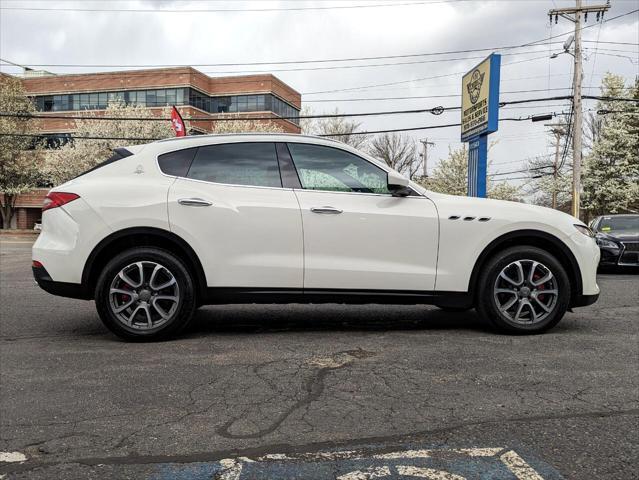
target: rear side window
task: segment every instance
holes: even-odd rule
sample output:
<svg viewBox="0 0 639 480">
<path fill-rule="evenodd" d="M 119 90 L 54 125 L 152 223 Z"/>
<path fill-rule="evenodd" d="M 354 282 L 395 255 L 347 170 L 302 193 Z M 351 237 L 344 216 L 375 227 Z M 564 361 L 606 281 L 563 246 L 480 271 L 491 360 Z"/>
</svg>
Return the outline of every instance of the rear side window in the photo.
<svg viewBox="0 0 639 480">
<path fill-rule="evenodd" d="M 134 154 L 125 148 L 117 148 L 112 150 L 112 154 L 109 158 L 89 169 L 74 178 L 76 178 L 96 170 L 110 164 Z"/>
<path fill-rule="evenodd" d="M 199 148 L 186 177 L 211 182 L 238 185 L 278 187 L 282 186 L 276 152 L 275 143 L 261 142 L 253 143 L 237 143 L 214 145 Z"/>
<path fill-rule="evenodd" d="M 160 169 L 164 174 L 174 176 L 185 177 L 190 167 L 196 152 L 198 148 L 190 148 L 176 151 L 160 155 L 158 158 L 158 164 Z"/>
</svg>

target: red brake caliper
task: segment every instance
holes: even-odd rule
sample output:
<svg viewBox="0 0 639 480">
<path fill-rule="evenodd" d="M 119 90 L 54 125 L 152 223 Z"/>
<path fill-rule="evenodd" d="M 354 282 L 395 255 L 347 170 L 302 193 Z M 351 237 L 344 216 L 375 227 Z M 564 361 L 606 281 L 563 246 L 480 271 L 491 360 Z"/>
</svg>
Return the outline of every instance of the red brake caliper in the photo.
<svg viewBox="0 0 639 480">
<path fill-rule="evenodd" d="M 537 273 L 536 272 L 533 276 L 533 280 L 536 281 L 540 278 L 541 278 L 541 275 Z M 544 295 L 538 294 L 538 299 L 542 301 L 545 301 Z M 544 290 L 545 288 L 546 287 L 542 284 L 537 287 L 538 290 Z"/>
</svg>

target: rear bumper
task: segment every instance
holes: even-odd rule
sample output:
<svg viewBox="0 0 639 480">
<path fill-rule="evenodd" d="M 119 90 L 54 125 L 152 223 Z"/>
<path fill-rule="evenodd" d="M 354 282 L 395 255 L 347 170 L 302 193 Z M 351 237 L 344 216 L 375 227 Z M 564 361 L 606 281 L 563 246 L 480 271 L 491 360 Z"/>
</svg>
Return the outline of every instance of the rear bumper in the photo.
<svg viewBox="0 0 639 480">
<path fill-rule="evenodd" d="M 80 284 L 64 282 L 59 282 L 52 280 L 49 274 L 44 267 L 32 267 L 34 278 L 39 287 L 51 294 L 64 297 L 88 300 L 92 297 L 87 290 Z"/>
</svg>

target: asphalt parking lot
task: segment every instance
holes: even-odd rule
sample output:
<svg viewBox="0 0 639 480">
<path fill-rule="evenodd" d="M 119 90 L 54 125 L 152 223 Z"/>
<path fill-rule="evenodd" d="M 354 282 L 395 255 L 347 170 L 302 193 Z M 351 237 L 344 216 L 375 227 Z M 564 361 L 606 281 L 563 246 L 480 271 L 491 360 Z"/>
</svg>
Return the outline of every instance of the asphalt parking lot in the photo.
<svg viewBox="0 0 639 480">
<path fill-rule="evenodd" d="M 203 307 L 194 325 L 177 341 L 134 345 L 117 340 L 102 327 L 92 303 L 52 297 L 35 286 L 30 273 L 30 240 L 5 237 L 0 239 L 0 477 L 21 479 L 112 478 L 190 479 L 301 478 L 355 480 L 373 478 L 494 479 L 628 479 L 637 478 L 639 449 L 639 275 L 613 273 L 600 275 L 601 298 L 595 305 L 570 312 L 552 332 L 541 336 L 517 337 L 495 334 L 479 324 L 474 313 L 446 314 L 433 307 L 312 305 Z"/>
</svg>

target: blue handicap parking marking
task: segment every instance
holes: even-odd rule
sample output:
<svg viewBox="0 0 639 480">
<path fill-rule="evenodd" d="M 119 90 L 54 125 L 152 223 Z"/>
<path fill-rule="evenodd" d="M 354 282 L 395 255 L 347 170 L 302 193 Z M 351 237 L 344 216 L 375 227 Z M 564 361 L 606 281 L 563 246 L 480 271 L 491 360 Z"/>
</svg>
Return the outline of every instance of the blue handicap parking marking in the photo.
<svg viewBox="0 0 639 480">
<path fill-rule="evenodd" d="M 459 480 L 481 479 L 486 480 L 554 480 L 563 478 L 555 469 L 530 455 L 523 455 L 513 449 L 504 447 L 473 448 L 410 448 L 385 450 L 373 447 L 352 450 L 340 449 L 307 453 L 278 453 L 252 457 L 241 457 L 222 459 L 218 461 L 186 464 L 160 464 L 152 480 L 198 480 L 202 479 L 233 480 L 259 479 L 270 480 L 307 479 L 361 480 L 378 479 L 383 480 L 404 479 Z"/>
</svg>

